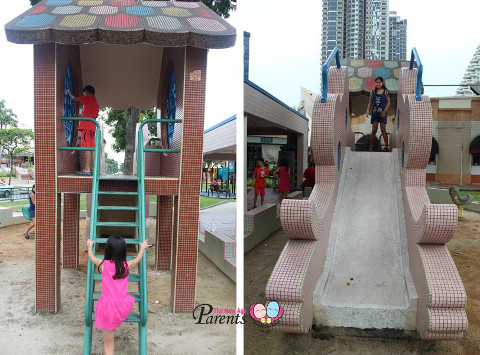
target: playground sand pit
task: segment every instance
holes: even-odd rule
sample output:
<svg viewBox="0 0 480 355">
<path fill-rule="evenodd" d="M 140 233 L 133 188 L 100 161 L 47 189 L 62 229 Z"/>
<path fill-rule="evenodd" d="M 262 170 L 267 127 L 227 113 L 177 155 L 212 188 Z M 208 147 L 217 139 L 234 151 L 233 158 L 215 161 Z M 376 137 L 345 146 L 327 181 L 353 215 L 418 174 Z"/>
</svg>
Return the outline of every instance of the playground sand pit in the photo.
<svg viewBox="0 0 480 355">
<path fill-rule="evenodd" d="M 308 334 L 288 334 L 262 328 L 251 321 L 247 321 L 245 326 L 244 345 L 245 354 L 275 354 L 280 353 L 303 354 L 440 354 L 480 354 L 480 277 L 478 273 L 478 265 L 480 265 L 480 213 L 464 211 L 465 221 L 459 221 L 457 229 L 453 238 L 447 245 L 456 264 L 467 292 L 467 313 L 469 322 L 468 329 L 463 339 L 456 341 L 425 341 L 417 339 L 375 338 L 366 336 L 334 336 L 325 332 L 315 331 Z M 265 286 L 276 262 L 287 240 L 282 229 L 245 255 L 244 287 L 245 291 L 245 306 L 265 301 Z"/>
<path fill-rule="evenodd" d="M 80 269 L 61 269 L 61 310 L 56 314 L 37 314 L 34 310 L 35 284 L 34 241 L 23 239 L 22 235 L 25 225 L 0 228 L 0 274 L 1 278 L 0 307 L 0 354 L 80 354 L 83 344 L 85 275 L 86 265 L 86 255 L 83 251 L 85 237 L 84 220 L 80 222 Z M 191 313 L 172 313 L 169 305 L 171 272 L 153 270 L 154 252 L 150 248 L 149 257 L 149 272 L 148 276 L 149 288 L 148 354 L 235 354 L 235 325 L 197 325 Z M 196 304 L 208 303 L 216 307 L 235 308 L 235 284 L 199 252 L 196 298 Z M 116 354 L 138 354 L 138 325 L 134 323 L 125 323 L 116 332 L 115 344 Z M 101 331 L 94 329 L 93 336 L 92 354 L 103 354 L 103 340 Z M 154 243 L 155 219 L 149 219 L 150 242 Z"/>
</svg>

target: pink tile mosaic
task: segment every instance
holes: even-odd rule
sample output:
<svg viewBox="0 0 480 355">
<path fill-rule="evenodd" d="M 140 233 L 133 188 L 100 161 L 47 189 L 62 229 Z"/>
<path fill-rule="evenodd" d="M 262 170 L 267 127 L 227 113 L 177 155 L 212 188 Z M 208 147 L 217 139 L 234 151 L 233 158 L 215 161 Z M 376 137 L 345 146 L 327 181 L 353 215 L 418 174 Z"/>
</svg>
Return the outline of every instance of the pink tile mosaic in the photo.
<svg viewBox="0 0 480 355">
<path fill-rule="evenodd" d="M 343 154 L 347 146 L 353 142 L 352 132 L 345 123 L 345 117 L 349 118 L 348 70 L 344 68 L 329 67 L 329 84 L 327 102 L 321 104 L 321 97 L 317 98 L 314 108 L 312 126 L 312 151 L 316 167 L 316 184 L 308 200 L 284 200 L 281 207 L 281 222 L 289 240 L 281 254 L 267 284 L 265 296 L 269 299 L 275 299 L 284 306 L 285 313 L 280 322 L 274 329 L 288 332 L 301 333 L 309 331 L 313 320 L 313 290 L 323 270 L 329 235 L 337 193 Z"/>
<path fill-rule="evenodd" d="M 394 131 L 393 142 L 398 151 L 398 157 L 402 172 L 401 176 L 408 243 L 410 269 L 418 295 L 417 314 L 417 330 L 423 339 L 457 339 L 462 337 L 468 323 L 465 311 L 466 295 L 464 287 L 455 265 L 445 244 L 451 239 L 457 225 L 457 207 L 452 204 L 431 204 L 425 186 L 426 174 L 425 170 L 431 149 L 432 113 L 430 99 L 423 95 L 421 101 L 416 101 L 415 92 L 417 77 L 417 69 L 401 68 L 397 108 L 398 128 Z"/>
</svg>

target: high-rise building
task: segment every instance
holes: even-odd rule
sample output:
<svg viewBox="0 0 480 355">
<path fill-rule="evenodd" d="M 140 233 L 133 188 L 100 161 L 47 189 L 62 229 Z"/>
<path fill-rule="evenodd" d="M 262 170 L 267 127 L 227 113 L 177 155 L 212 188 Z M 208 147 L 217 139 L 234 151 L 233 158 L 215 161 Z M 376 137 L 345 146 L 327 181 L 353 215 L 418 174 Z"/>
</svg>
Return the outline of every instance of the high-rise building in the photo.
<svg viewBox="0 0 480 355">
<path fill-rule="evenodd" d="M 339 47 L 341 57 L 345 57 L 343 50 L 345 41 L 344 37 L 345 19 L 345 11 L 344 9 L 346 1 L 344 0 L 323 0 L 322 48 L 322 62 L 325 61 L 335 47 Z"/>
<path fill-rule="evenodd" d="M 470 88 L 469 86 L 474 86 L 476 90 L 480 91 L 480 44 L 476 50 L 470 63 L 465 72 L 463 79 L 461 83 L 463 85 L 470 85 L 461 87 L 457 90 L 456 94 L 459 95 L 471 96 L 475 94 Z"/>
<path fill-rule="evenodd" d="M 367 0 L 366 3 L 365 26 L 365 53 L 364 58 L 373 59 L 388 59 L 389 37 L 388 27 L 389 23 L 388 16 L 388 0 Z"/>
<path fill-rule="evenodd" d="M 397 15 L 396 11 L 390 11 L 389 22 L 389 50 L 388 59 L 393 60 L 407 60 L 407 19 L 402 19 Z"/>
<path fill-rule="evenodd" d="M 346 1 L 345 14 L 345 25 L 344 36 L 345 40 L 344 57 L 349 58 L 362 58 L 364 54 L 365 38 L 364 24 L 365 22 L 365 1 Z"/>
<path fill-rule="evenodd" d="M 358 59 L 364 58 L 373 59 L 395 59 L 397 58 L 390 58 L 389 51 L 390 36 L 389 29 L 390 25 L 389 20 L 389 7 L 388 0 L 323 0 L 322 55 L 322 60 L 324 62 L 335 46 L 339 48 L 341 57 L 345 58 Z M 404 43 L 402 38 L 401 44 L 404 44 L 406 53 L 406 20 L 401 20 L 402 37 L 404 33 Z"/>
</svg>

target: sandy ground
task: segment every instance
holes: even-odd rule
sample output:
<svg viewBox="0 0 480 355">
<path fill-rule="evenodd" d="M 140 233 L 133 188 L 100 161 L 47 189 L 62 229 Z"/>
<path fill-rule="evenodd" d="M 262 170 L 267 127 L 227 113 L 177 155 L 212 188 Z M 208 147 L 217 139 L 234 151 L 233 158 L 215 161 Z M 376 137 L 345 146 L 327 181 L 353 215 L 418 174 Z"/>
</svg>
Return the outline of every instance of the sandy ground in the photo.
<svg viewBox="0 0 480 355">
<path fill-rule="evenodd" d="M 464 338 L 458 341 L 423 341 L 419 339 L 397 339 L 326 335 L 325 332 L 315 331 L 304 335 L 288 334 L 262 328 L 251 321 L 246 323 L 244 336 L 245 342 L 244 349 L 246 354 L 276 354 L 280 353 L 297 354 L 470 354 L 480 354 L 480 289 L 478 267 L 480 263 L 480 214 L 473 212 L 465 211 L 464 216 L 466 220 L 459 223 L 453 239 L 448 243 L 448 247 L 459 271 L 467 292 L 467 313 L 469 321 L 469 326 Z M 287 240 L 282 229 L 245 255 L 244 283 L 245 295 L 245 306 L 265 301 L 265 286 L 281 251 Z"/>
<path fill-rule="evenodd" d="M 35 283 L 34 242 L 21 237 L 25 225 L 13 226 L 0 229 L 0 354 L 80 354 L 83 346 L 83 334 L 84 324 L 83 317 L 86 271 L 86 257 L 83 252 L 84 244 L 84 219 L 80 231 L 81 266 L 79 270 L 69 269 L 61 269 L 61 310 L 56 314 L 39 314 L 34 312 Z M 166 271 L 153 271 L 154 255 L 152 249 L 149 254 L 149 271 L 148 275 L 149 289 L 148 354 L 235 354 L 235 325 L 196 325 L 191 313 L 173 314 L 169 306 L 171 273 Z M 208 303 L 216 307 L 235 308 L 235 284 L 199 252 L 196 300 L 196 304 Z M 138 325 L 134 323 L 125 323 L 116 332 L 115 348 L 117 354 L 138 354 Z M 94 329 L 92 350 L 94 354 L 103 354 L 103 340 L 101 331 Z M 150 242 L 154 242 L 155 220 L 149 219 Z"/>
</svg>

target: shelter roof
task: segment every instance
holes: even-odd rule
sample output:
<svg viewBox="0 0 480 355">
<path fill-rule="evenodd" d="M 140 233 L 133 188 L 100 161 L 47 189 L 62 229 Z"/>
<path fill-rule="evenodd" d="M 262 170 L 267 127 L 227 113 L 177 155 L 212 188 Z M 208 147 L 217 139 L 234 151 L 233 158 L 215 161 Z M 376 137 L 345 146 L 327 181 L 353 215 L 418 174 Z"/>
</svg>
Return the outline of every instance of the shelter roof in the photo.
<svg viewBox="0 0 480 355">
<path fill-rule="evenodd" d="M 200 2 L 162 1 L 106 0 L 43 0 L 5 25 L 5 29 L 7 40 L 14 43 L 25 44 L 57 43 L 64 44 L 84 44 L 98 42 L 113 44 L 135 44 L 144 43 L 166 47 L 172 47 L 191 46 L 201 48 L 227 48 L 234 45 L 236 36 L 236 29 Z"/>
</svg>

